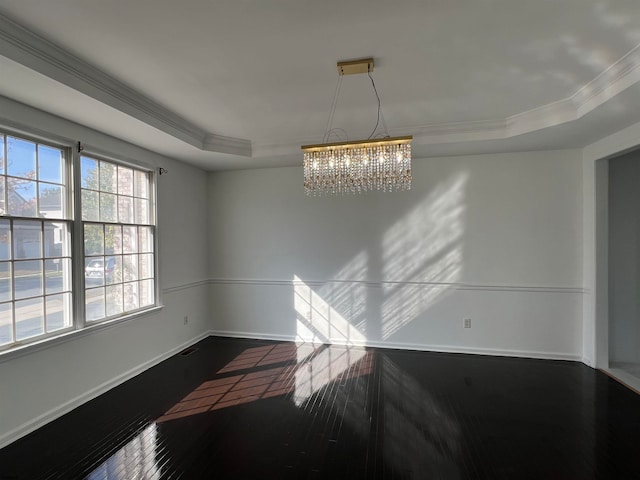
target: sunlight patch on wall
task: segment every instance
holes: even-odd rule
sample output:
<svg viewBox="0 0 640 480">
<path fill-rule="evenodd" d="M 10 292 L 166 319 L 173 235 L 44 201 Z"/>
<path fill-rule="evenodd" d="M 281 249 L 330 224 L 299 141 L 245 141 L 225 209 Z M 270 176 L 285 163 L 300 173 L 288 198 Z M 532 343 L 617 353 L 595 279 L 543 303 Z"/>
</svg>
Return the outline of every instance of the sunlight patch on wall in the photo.
<svg viewBox="0 0 640 480">
<path fill-rule="evenodd" d="M 387 339 L 412 321 L 421 313 L 438 300 L 460 279 L 463 262 L 462 242 L 464 233 L 465 195 L 465 186 L 468 180 L 468 173 L 460 173 L 450 180 L 442 183 L 425 199 L 387 231 L 382 238 L 383 264 L 383 278 L 382 333 L 382 338 Z"/>
<path fill-rule="evenodd" d="M 331 306 L 336 311 L 363 335 L 366 336 L 366 310 L 367 288 L 366 282 L 367 278 L 368 262 L 369 258 L 366 252 L 362 251 L 350 261 L 333 277 L 334 281 L 325 284 L 317 289 L 319 296 L 325 299 Z"/>
<path fill-rule="evenodd" d="M 365 327 L 366 288 L 367 254 L 362 252 L 348 263 L 335 277 L 336 281 L 321 286 L 318 293 L 298 277 L 294 275 L 294 303 L 297 319 L 297 341 L 312 343 L 317 342 L 350 346 L 366 344 L 366 335 L 359 329 Z M 372 369 L 371 355 L 362 348 L 337 348 L 328 346 L 299 364 L 295 372 L 294 404 L 300 406 L 316 393 L 338 378 L 349 378 L 356 376 L 368 375 Z"/>
<path fill-rule="evenodd" d="M 338 282 L 334 285 L 327 285 L 323 286 L 325 293 L 321 295 L 295 275 L 293 280 L 294 290 L 294 306 L 297 318 L 296 337 L 297 341 L 313 343 L 333 343 L 347 345 L 364 345 L 367 336 L 355 325 L 364 325 L 364 320 L 366 300 L 366 285 L 362 282 L 353 281 L 349 282 Z M 366 254 L 362 253 L 349 263 L 348 268 L 356 278 L 365 278 L 367 258 Z"/>
</svg>

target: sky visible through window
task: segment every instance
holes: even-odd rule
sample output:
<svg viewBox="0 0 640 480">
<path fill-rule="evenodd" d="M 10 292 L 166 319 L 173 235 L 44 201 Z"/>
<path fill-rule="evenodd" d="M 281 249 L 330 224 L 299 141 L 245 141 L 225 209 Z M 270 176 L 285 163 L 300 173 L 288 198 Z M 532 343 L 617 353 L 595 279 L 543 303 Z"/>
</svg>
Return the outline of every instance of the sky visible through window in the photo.
<svg viewBox="0 0 640 480">
<path fill-rule="evenodd" d="M 66 198 L 65 150 L 12 136 L 0 134 L 0 212 L 8 216 L 0 220 L 0 346 L 39 337 L 71 326 L 71 266 Z"/>
<path fill-rule="evenodd" d="M 28 141 L 11 137 L 7 137 L 7 174 L 11 176 L 23 177 L 27 178 L 35 173 L 36 169 L 36 144 Z M 37 146 L 38 164 L 38 179 L 42 181 L 56 183 L 62 183 L 62 159 L 61 150 L 41 144 Z M 0 154 L 1 159 L 4 152 Z"/>
<path fill-rule="evenodd" d="M 155 302 L 155 231 L 151 177 L 150 171 L 109 161 L 82 156 L 80 170 L 75 172 L 81 183 L 81 202 L 75 210 L 71 208 L 68 147 L 54 146 L 0 132 L 0 350 L 65 331 L 73 327 L 73 319 L 84 317 L 84 321 L 101 321 L 153 306 Z M 72 278 L 71 263 L 73 219 L 70 215 L 75 211 L 83 219 L 83 228 L 73 236 L 84 244 L 84 278 Z M 74 292 L 84 292 L 85 313 L 73 312 Z"/>
</svg>

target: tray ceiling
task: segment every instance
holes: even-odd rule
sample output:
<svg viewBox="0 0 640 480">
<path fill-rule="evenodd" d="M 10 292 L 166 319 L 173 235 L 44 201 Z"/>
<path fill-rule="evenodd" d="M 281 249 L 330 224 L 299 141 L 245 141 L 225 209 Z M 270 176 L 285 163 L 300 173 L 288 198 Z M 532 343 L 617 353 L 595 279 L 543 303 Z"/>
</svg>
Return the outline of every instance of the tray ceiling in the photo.
<svg viewBox="0 0 640 480">
<path fill-rule="evenodd" d="M 175 1 L 0 0 L 0 94 L 89 126 L 166 155 L 212 170 L 300 164 L 300 144 L 317 143 L 322 139 L 337 78 L 336 61 L 372 56 L 375 60 L 375 77 L 390 135 L 414 135 L 415 157 L 524 149 L 571 148 L 585 145 L 639 120 L 640 8 L 636 1 L 552 0 L 533 2 L 507 0 L 353 1 L 271 1 L 225 0 L 213 2 L 193 0 Z M 344 129 L 351 140 L 367 137 L 375 123 L 377 104 L 367 76 L 345 76 L 333 126 Z"/>
</svg>

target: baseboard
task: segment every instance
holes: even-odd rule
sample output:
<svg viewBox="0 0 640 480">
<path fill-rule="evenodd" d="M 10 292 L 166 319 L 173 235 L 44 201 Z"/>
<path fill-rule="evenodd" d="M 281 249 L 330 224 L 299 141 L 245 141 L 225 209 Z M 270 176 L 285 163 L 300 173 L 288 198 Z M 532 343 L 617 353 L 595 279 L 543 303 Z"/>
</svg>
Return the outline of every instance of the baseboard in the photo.
<svg viewBox="0 0 640 480">
<path fill-rule="evenodd" d="M 445 345 L 414 344 L 395 342 L 377 342 L 373 341 L 359 342 L 341 342 L 337 341 L 333 344 L 393 349 L 422 351 L 444 353 L 455 353 L 481 355 L 525 358 L 555 360 L 574 361 L 581 362 L 583 358 L 578 354 L 571 354 L 552 352 L 517 350 L 496 349 L 465 347 Z M 228 331 L 214 330 L 209 333 L 214 336 L 267 340 L 284 341 L 296 341 L 300 339 L 292 335 L 277 335 L 248 332 Z"/>
<path fill-rule="evenodd" d="M 18 427 L 8 432 L 0 437 L 0 449 L 24 436 L 36 430 L 87 402 L 112 389 L 150 368 L 167 359 L 179 352 L 203 339 L 215 334 L 213 332 L 207 331 L 162 354 L 157 356 L 146 362 L 80 395 Z"/>
<path fill-rule="evenodd" d="M 582 357 L 581 360 L 581 362 L 587 366 L 588 366 L 595 369 L 596 367 L 594 362 L 588 357 Z"/>
<path fill-rule="evenodd" d="M 482 348 L 466 347 L 446 345 L 411 344 L 405 343 L 383 342 L 368 342 L 368 346 L 381 348 L 426 351 L 442 353 L 454 353 L 493 356 L 555 360 L 572 361 L 581 361 L 581 356 L 577 355 L 554 352 L 535 351 Z"/>
<path fill-rule="evenodd" d="M 213 336 L 248 339 L 269 340 L 276 341 L 285 341 L 289 342 L 298 340 L 297 337 L 289 335 L 276 335 L 260 333 L 248 332 L 231 331 L 215 330 L 211 330 L 209 335 Z"/>
</svg>

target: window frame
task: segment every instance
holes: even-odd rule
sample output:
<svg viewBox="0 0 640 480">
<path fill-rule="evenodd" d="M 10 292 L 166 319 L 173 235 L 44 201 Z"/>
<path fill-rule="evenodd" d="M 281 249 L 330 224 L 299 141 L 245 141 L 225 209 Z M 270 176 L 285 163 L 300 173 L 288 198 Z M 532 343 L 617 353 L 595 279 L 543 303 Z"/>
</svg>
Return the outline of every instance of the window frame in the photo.
<svg viewBox="0 0 640 480">
<path fill-rule="evenodd" d="M 37 144 L 62 150 L 64 166 L 62 184 L 66 189 L 62 200 L 65 204 L 65 220 L 10 215 L 7 210 L 0 214 L 0 219 L 29 220 L 41 222 L 54 221 L 67 223 L 69 244 L 67 249 L 71 258 L 70 285 L 70 325 L 61 329 L 22 340 L 18 340 L 14 337 L 12 342 L 0 346 L 0 363 L 25 354 L 43 349 L 143 316 L 153 313 L 163 308 L 161 297 L 158 250 L 157 168 L 143 161 L 134 160 L 125 156 L 94 148 L 83 148 L 80 142 L 21 126 L 17 128 L 0 122 L 0 136 L 13 137 Z M 82 217 L 81 159 L 82 155 L 148 173 L 149 205 L 149 226 L 153 232 L 153 262 L 154 302 L 150 305 L 120 314 L 88 322 L 85 313 L 85 288 L 84 221 Z M 5 166 L 4 175 L 7 175 L 7 159 L 5 154 L 4 158 Z M 15 306 L 16 299 L 12 298 L 10 302 Z M 16 323 L 17 319 L 13 318 L 12 329 Z M 43 287 L 43 299 L 47 296 Z M 110 224 L 105 222 L 92 222 L 97 223 Z M 13 247 L 13 236 L 10 245 Z"/>
<path fill-rule="evenodd" d="M 76 258 L 81 259 L 75 267 L 79 270 L 73 273 L 79 275 L 82 284 L 81 295 L 77 300 L 83 303 L 75 307 L 81 313 L 83 328 L 100 324 L 121 318 L 135 315 L 160 305 L 159 293 L 160 294 L 158 275 L 157 196 L 157 177 L 155 169 L 145 166 L 140 162 L 134 163 L 121 157 L 117 158 L 89 148 L 78 152 L 74 161 L 74 171 L 78 173 L 74 175 L 75 205 L 77 209 L 74 213 L 74 222 L 78 222 L 74 231 L 78 232 L 80 240 L 74 243 L 72 238 L 72 248 L 77 249 L 79 254 Z M 84 230 L 84 224 L 102 225 L 145 226 L 153 229 L 153 258 L 154 304 L 112 316 L 106 316 L 100 319 L 89 321 L 86 317 L 85 303 L 86 283 L 85 275 Z M 149 206 L 149 223 L 145 224 L 112 222 L 83 220 L 82 215 L 82 182 L 81 167 L 82 157 L 87 157 L 93 160 L 108 162 L 114 165 L 145 171 L 149 176 L 149 190 L 148 194 Z"/>
</svg>

